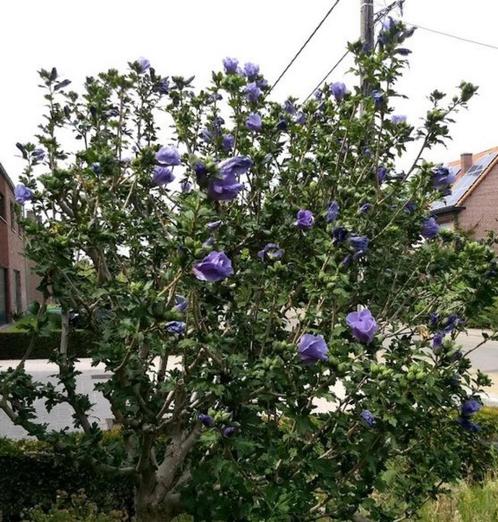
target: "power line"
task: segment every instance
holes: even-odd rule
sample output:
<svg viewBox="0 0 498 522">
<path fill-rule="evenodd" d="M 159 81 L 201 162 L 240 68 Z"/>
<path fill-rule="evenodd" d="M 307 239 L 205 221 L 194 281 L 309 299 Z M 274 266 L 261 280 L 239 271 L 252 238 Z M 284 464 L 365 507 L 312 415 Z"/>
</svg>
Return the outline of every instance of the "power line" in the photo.
<svg viewBox="0 0 498 522">
<path fill-rule="evenodd" d="M 335 2 L 329 9 L 310 35 L 291 60 L 271 87 L 269 92 L 271 92 L 280 81 L 290 68 L 302 52 L 324 23 L 330 15 L 341 0 L 336 0 Z"/>
<path fill-rule="evenodd" d="M 486 43 L 470 39 L 456 35 L 437 30 L 425 27 L 417 24 L 413 24 L 409 22 L 405 22 L 406 24 L 419 29 L 429 32 L 444 36 L 465 42 L 493 49 L 498 51 L 498 46 L 496 45 Z"/>
<path fill-rule="evenodd" d="M 316 85 L 308 95 L 305 99 L 303 103 L 306 102 L 327 79 L 344 60 L 350 52 L 348 49 L 341 57 L 332 67 L 327 73 Z M 375 23 L 377 23 L 383 19 L 386 16 L 394 9 L 398 6 L 402 11 L 405 0 L 396 0 L 383 9 L 378 12 L 375 17 Z"/>
</svg>

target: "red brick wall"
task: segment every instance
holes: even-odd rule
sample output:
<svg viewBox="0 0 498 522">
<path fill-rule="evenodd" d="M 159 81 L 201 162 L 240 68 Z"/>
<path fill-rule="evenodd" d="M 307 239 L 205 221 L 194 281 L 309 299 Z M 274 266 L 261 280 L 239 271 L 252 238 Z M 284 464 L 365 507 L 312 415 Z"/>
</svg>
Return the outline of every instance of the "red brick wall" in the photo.
<svg viewBox="0 0 498 522">
<path fill-rule="evenodd" d="M 493 230 L 498 232 L 498 163 L 492 169 L 461 205 L 465 207 L 458 215 L 458 226 L 463 229 L 473 232 L 473 236 L 477 239 L 485 238 L 488 231 Z"/>
<path fill-rule="evenodd" d="M 15 213 L 15 198 L 12 188 L 0 165 L 0 192 L 4 197 L 4 217 L 0 216 L 0 267 L 7 269 L 7 316 L 9 320 L 16 311 L 16 296 L 15 271 L 20 272 L 21 292 L 20 310 L 25 311 L 29 303 L 27 293 L 27 288 L 31 286 L 30 277 L 27 277 L 27 261 L 24 256 L 24 242 L 20 232 Z"/>
</svg>

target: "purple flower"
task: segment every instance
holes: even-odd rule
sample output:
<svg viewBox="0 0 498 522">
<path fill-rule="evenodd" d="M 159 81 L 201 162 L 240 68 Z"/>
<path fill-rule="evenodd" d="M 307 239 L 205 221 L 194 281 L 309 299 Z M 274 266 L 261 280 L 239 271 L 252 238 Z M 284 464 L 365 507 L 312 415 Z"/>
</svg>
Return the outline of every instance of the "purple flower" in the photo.
<svg viewBox="0 0 498 522">
<path fill-rule="evenodd" d="M 157 91 L 161 94 L 165 95 L 169 93 L 170 86 L 169 85 L 169 80 L 166 76 L 166 78 L 162 78 L 157 85 Z"/>
<path fill-rule="evenodd" d="M 232 426 L 227 426 L 229 427 L 224 427 L 222 430 L 222 435 L 226 438 L 231 438 L 237 432 L 237 428 Z"/>
<path fill-rule="evenodd" d="M 326 218 L 327 223 L 330 223 L 334 221 L 338 218 L 340 208 L 338 203 L 336 202 L 338 201 L 332 201 L 329 205 L 327 209 Z"/>
<path fill-rule="evenodd" d="M 322 90 L 319 89 L 314 92 L 314 98 L 318 101 L 322 100 L 323 96 L 323 94 Z"/>
<path fill-rule="evenodd" d="M 306 115 L 302 112 L 298 112 L 300 113 L 297 113 L 294 119 L 295 123 L 299 125 L 304 125 L 306 122 Z"/>
<path fill-rule="evenodd" d="M 468 417 L 472 416 L 480 410 L 482 406 L 481 405 L 477 400 L 473 399 L 467 399 L 462 403 L 461 410 L 461 415 L 464 417 Z"/>
<path fill-rule="evenodd" d="M 263 91 L 268 89 L 269 88 L 269 84 L 267 80 L 264 78 L 260 78 L 256 80 L 256 82 L 257 86 Z"/>
<path fill-rule="evenodd" d="M 340 265 L 344 267 L 347 267 L 351 265 L 353 261 L 353 257 L 351 254 L 347 254 L 341 262 Z"/>
<path fill-rule="evenodd" d="M 426 219 L 423 223 L 421 231 L 421 235 L 426 239 L 433 239 L 438 235 L 440 227 L 434 217 L 431 217 Z"/>
<path fill-rule="evenodd" d="M 43 160 L 45 157 L 45 153 L 44 149 L 40 148 L 36 148 L 32 153 L 32 156 L 35 161 L 43 161 Z"/>
<path fill-rule="evenodd" d="M 261 116 L 257 113 L 250 113 L 246 121 L 246 127 L 250 130 L 258 132 L 261 131 L 262 127 L 262 121 Z"/>
<path fill-rule="evenodd" d="M 391 119 L 392 124 L 397 125 L 403 124 L 406 123 L 407 117 L 404 115 L 393 115 L 392 114 Z"/>
<path fill-rule="evenodd" d="M 303 230 L 307 230 L 313 227 L 314 221 L 314 215 L 310 210 L 300 209 L 297 214 L 297 218 L 295 224 L 299 229 Z"/>
<path fill-rule="evenodd" d="M 444 333 L 442 332 L 437 332 L 434 336 L 432 340 L 432 347 L 436 354 L 437 353 L 438 353 L 441 349 L 444 338 Z"/>
<path fill-rule="evenodd" d="M 206 427 L 213 427 L 215 423 L 215 422 L 212 416 L 205 414 L 199 414 L 198 416 L 198 420 Z"/>
<path fill-rule="evenodd" d="M 225 152 L 229 152 L 233 150 L 235 143 L 235 139 L 233 135 L 231 134 L 225 134 L 222 139 L 222 146 Z"/>
<path fill-rule="evenodd" d="M 459 417 L 456 422 L 460 425 L 463 429 L 472 433 L 475 433 L 480 431 L 480 426 L 469 419 L 465 417 Z"/>
<path fill-rule="evenodd" d="M 218 167 L 220 174 L 225 175 L 236 175 L 238 176 L 244 174 L 252 167 L 253 163 L 251 159 L 247 156 L 235 156 L 219 163 Z"/>
<path fill-rule="evenodd" d="M 91 166 L 91 170 L 96 174 L 100 174 L 102 171 L 101 164 L 98 162 L 93 162 Z"/>
<path fill-rule="evenodd" d="M 191 192 L 192 188 L 192 183 L 187 179 L 183 179 L 180 183 L 180 188 L 182 193 L 187 193 Z"/>
<path fill-rule="evenodd" d="M 197 279 L 202 281 L 213 282 L 220 281 L 230 276 L 234 273 L 231 261 L 224 252 L 219 252 L 213 251 L 207 255 L 204 259 L 196 263 L 193 268 L 193 272 Z"/>
<path fill-rule="evenodd" d="M 229 201 L 235 199 L 244 186 L 244 185 L 239 182 L 234 174 L 225 174 L 227 175 L 220 174 L 220 175 L 212 179 L 209 184 L 208 191 L 208 195 L 212 200 L 219 201 Z"/>
<path fill-rule="evenodd" d="M 286 119 L 287 118 L 281 117 L 283 118 L 280 118 L 277 124 L 277 129 L 282 132 L 283 132 L 287 131 L 288 127 L 288 123 Z"/>
<path fill-rule="evenodd" d="M 396 53 L 402 56 L 407 56 L 411 54 L 413 52 L 409 49 L 405 48 L 397 48 L 396 51 Z"/>
<path fill-rule="evenodd" d="M 382 108 L 384 104 L 384 95 L 383 91 L 379 90 L 373 90 L 371 94 L 372 98 L 374 101 L 375 107 L 378 109 Z"/>
<path fill-rule="evenodd" d="M 387 171 L 386 167 L 383 166 L 379 166 L 377 169 L 376 174 L 379 184 L 382 184 L 385 180 L 387 176 L 388 171 Z"/>
<path fill-rule="evenodd" d="M 411 214 L 415 211 L 417 207 L 416 203 L 412 202 L 413 201 L 409 201 L 405 203 L 404 208 L 405 213 L 410 214 Z"/>
<path fill-rule="evenodd" d="M 16 202 L 17 202 L 23 205 L 24 204 L 32 199 L 33 195 L 33 193 L 31 189 L 27 187 L 23 184 L 18 184 L 15 188 L 14 193 Z"/>
<path fill-rule="evenodd" d="M 367 252 L 368 250 L 369 241 L 368 237 L 364 236 L 351 236 L 348 241 L 355 252 L 355 258 Z"/>
<path fill-rule="evenodd" d="M 251 81 L 255 80 L 259 73 L 259 65 L 254 64 L 254 63 L 249 62 L 244 65 L 243 71 L 245 76 Z"/>
<path fill-rule="evenodd" d="M 202 243 L 202 247 L 207 249 L 215 244 L 215 240 L 214 237 L 210 237 Z"/>
<path fill-rule="evenodd" d="M 314 364 L 320 360 L 327 361 L 328 347 L 322 335 L 303 334 L 298 343 L 298 353 L 300 361 L 306 364 Z"/>
<path fill-rule="evenodd" d="M 348 235 L 348 231 L 343 227 L 336 227 L 333 231 L 332 233 L 334 242 L 336 245 L 341 243 L 345 241 Z"/>
<path fill-rule="evenodd" d="M 229 57 L 225 57 L 223 61 L 223 65 L 226 73 L 229 74 L 236 74 L 238 70 L 238 63 L 239 65 L 238 59 Z"/>
<path fill-rule="evenodd" d="M 283 107 L 285 111 L 287 113 L 292 115 L 296 113 L 296 108 L 292 100 L 289 99 L 285 101 Z"/>
<path fill-rule="evenodd" d="M 137 62 L 139 69 L 139 73 L 142 74 L 146 72 L 150 67 L 150 65 L 151 65 L 149 60 L 143 57 L 140 57 L 137 61 Z"/>
<path fill-rule="evenodd" d="M 256 103 L 260 97 L 262 93 L 261 89 L 258 86 L 255 82 L 251 82 L 246 86 L 245 90 L 245 94 L 248 101 L 252 103 Z"/>
<path fill-rule="evenodd" d="M 183 313 L 187 310 L 188 306 L 188 299 L 183 296 L 179 295 L 175 295 L 175 304 L 174 309 L 179 312 Z"/>
<path fill-rule="evenodd" d="M 372 427 L 376 424 L 376 420 L 374 415 L 368 410 L 364 410 L 360 413 L 360 417 L 368 427 Z"/>
<path fill-rule="evenodd" d="M 199 133 L 199 135 L 201 138 L 201 139 L 207 143 L 211 142 L 214 136 L 212 131 L 207 128 L 202 128 Z"/>
<path fill-rule="evenodd" d="M 444 326 L 444 332 L 446 333 L 450 333 L 456 328 L 457 328 L 460 323 L 464 322 L 459 316 L 455 314 L 451 314 L 446 320 Z"/>
<path fill-rule="evenodd" d="M 206 227 L 211 231 L 217 230 L 222 224 L 223 223 L 221 220 L 217 220 L 217 221 L 207 223 Z"/>
<path fill-rule="evenodd" d="M 170 167 L 160 166 L 162 165 L 156 165 L 153 170 L 152 183 L 157 186 L 161 186 L 172 182 L 175 178 Z"/>
<path fill-rule="evenodd" d="M 359 312 L 351 312 L 346 317 L 346 324 L 350 327 L 353 337 L 360 342 L 367 344 L 371 343 L 378 329 L 378 326 L 374 318 L 368 309 L 364 309 Z"/>
<path fill-rule="evenodd" d="M 432 171 L 432 183 L 434 188 L 445 191 L 455 182 L 456 176 L 450 172 L 448 168 L 444 167 L 438 167 Z"/>
<path fill-rule="evenodd" d="M 207 186 L 207 180 L 208 180 L 207 176 L 208 170 L 206 166 L 203 162 L 199 161 L 194 164 L 194 169 L 196 176 L 197 182 L 198 182 L 200 186 L 205 187 Z"/>
<path fill-rule="evenodd" d="M 284 253 L 284 250 L 280 248 L 278 244 L 274 243 L 269 243 L 264 246 L 264 248 L 258 252 L 257 256 L 262 260 L 266 258 L 270 260 L 276 260 L 281 259 Z"/>
<path fill-rule="evenodd" d="M 166 330 L 170 333 L 181 335 L 185 332 L 186 324 L 185 322 L 179 321 L 171 321 L 167 323 L 166 324 Z"/>
<path fill-rule="evenodd" d="M 346 85 L 342 82 L 335 82 L 330 85 L 330 91 L 331 93 L 334 97 L 337 102 L 343 100 L 346 94 Z"/>
<path fill-rule="evenodd" d="M 365 203 L 359 207 L 359 213 L 364 214 L 368 213 L 373 206 L 371 203 Z"/>
<path fill-rule="evenodd" d="M 437 325 L 439 320 L 439 315 L 436 313 L 435 312 L 431 312 L 429 316 L 429 323 L 431 327 L 433 327 Z"/>
<path fill-rule="evenodd" d="M 156 154 L 156 161 L 161 164 L 171 166 L 179 165 L 181 162 L 180 154 L 176 148 L 172 146 L 168 146 L 166 147 L 161 147 Z"/>
</svg>

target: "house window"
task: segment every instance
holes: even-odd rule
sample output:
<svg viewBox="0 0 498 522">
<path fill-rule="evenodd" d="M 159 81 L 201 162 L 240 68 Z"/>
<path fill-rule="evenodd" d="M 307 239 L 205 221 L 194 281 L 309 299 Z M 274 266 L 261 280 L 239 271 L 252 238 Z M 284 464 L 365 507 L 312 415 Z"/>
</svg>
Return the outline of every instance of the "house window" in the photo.
<svg viewBox="0 0 498 522">
<path fill-rule="evenodd" d="M 11 200 L 10 205 L 10 212 L 11 226 L 11 230 L 15 232 L 16 228 L 16 211 L 14 203 Z"/>
<path fill-rule="evenodd" d="M 3 324 L 7 322 L 7 270 L 0 267 L 0 324 Z"/>
<path fill-rule="evenodd" d="M 22 306 L 21 283 L 21 276 L 20 271 L 14 269 L 15 296 L 15 309 L 17 314 L 21 314 L 22 312 Z"/>
<path fill-rule="evenodd" d="M 5 198 L 3 194 L 1 192 L 0 195 L 0 217 L 4 219 L 4 220 L 6 219 L 5 210 Z"/>
</svg>

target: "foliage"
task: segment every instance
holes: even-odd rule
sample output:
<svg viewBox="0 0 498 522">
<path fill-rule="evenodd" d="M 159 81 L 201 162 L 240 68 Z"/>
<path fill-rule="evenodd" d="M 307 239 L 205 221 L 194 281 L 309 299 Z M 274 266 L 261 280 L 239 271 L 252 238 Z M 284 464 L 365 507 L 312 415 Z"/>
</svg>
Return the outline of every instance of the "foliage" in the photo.
<svg viewBox="0 0 498 522">
<path fill-rule="evenodd" d="M 401 24 L 388 20 L 372 53 L 353 43 L 356 75 L 364 77 L 362 86 L 327 85 L 304 105 L 289 98 L 284 105 L 268 100 L 268 86 L 256 65 L 224 60 L 225 72 L 214 72 L 208 89 L 195 91 L 192 78 L 160 77 L 145 58 L 133 63 L 126 74 L 113 70 L 86 79 L 83 95 L 70 89 L 55 69 L 40 71 L 48 110 L 36 143 L 17 145 L 27 162 L 18 200 L 30 203 L 41 220 L 25 222 L 31 259 L 35 260 L 45 298 L 61 303 L 61 341 L 51 357 L 59 366 L 59 388 L 35 382 L 19 367 L 0 374 L 1 406 L 12 419 L 42 440 L 60 445 L 67 435 L 48 432 L 34 417 L 33 401 L 43 397 L 49 406 L 67 401 L 74 409 L 74 424 L 85 432 L 80 446 L 64 443 L 76 458 L 84 457 L 135 481 L 137 520 L 169 520 L 182 509 L 198 520 L 313 520 L 321 516 L 348 521 L 360 508 L 381 521 L 412 511 L 442 486 L 491 461 L 491 448 L 482 442 L 469 412 L 455 418 L 462 401 L 477 398 L 488 378 L 469 374 L 470 363 L 453 342 L 469 315 L 475 315 L 495 297 L 496 258 L 489 246 L 439 229 L 430 215 L 431 204 L 447 192 L 447 175 L 422 159 L 425 150 L 446 141 L 454 112 L 465 106 L 477 88 L 464 82 L 452 99 L 435 90 L 424 122 L 418 129 L 393 112 L 396 82 L 407 62 L 404 42 L 412 33 Z M 103 444 L 101 432 L 89 415 L 90 399 L 76 390 L 74 360 L 66 348 L 72 325 L 70 310 L 76 310 L 96 340 L 89 353 L 94 363 L 103 362 L 113 378 L 97 385 L 111 404 L 116 420 L 123 427 L 124 455 Z M 388 464 L 402 455 L 404 468 L 400 507 L 387 513 L 370 494 L 381 485 Z M 421 149 L 409 171 L 398 172 L 395 165 L 411 141 L 418 141 Z M 44 331 L 47 321 L 46 304 L 40 303 L 32 336 Z M 69 132 L 75 139 L 64 145 Z"/>
</svg>

